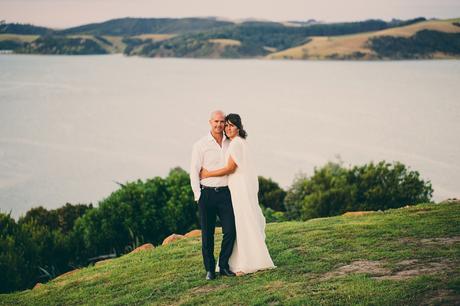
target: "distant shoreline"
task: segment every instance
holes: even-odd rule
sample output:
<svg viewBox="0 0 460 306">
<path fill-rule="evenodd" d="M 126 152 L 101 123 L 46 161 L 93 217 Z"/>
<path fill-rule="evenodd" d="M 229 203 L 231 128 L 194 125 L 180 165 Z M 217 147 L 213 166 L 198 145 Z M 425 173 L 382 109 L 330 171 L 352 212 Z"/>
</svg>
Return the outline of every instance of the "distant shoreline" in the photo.
<svg viewBox="0 0 460 306">
<path fill-rule="evenodd" d="M 120 54 L 150 58 L 244 59 L 373 61 L 390 60 L 460 59 L 460 19 L 430 20 L 421 17 L 410 20 L 394 20 L 387 22 L 380 20 L 368 20 L 357 22 L 333 23 L 303 23 L 293 24 L 253 21 L 238 23 L 201 18 L 165 19 L 156 19 L 128 18 L 111 20 L 101 23 L 84 25 L 59 31 L 30 25 L 12 24 L 0 24 L 0 53 L 58 55 L 87 55 Z"/>
</svg>

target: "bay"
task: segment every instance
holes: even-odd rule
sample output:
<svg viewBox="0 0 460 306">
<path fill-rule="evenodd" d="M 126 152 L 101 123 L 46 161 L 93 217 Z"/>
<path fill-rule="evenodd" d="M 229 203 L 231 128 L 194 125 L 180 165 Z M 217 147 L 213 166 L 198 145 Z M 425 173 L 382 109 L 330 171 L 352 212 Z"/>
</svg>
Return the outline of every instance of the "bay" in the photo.
<svg viewBox="0 0 460 306">
<path fill-rule="evenodd" d="M 259 174 L 271 178 L 287 189 L 299 171 L 311 175 L 314 169 L 340 157 L 345 165 L 354 165 L 383 160 L 401 162 L 420 172 L 422 178 L 433 183 L 435 201 L 460 196 L 460 60 L 430 61 L 383 61 L 379 62 L 155 59 L 111 55 L 107 56 L 68 56 L 0 55 L 0 210 L 18 217 L 32 207 L 41 205 L 54 209 L 67 203 L 97 203 L 119 187 L 116 183 L 167 175 L 171 168 L 178 166 L 188 170 L 192 143 L 209 131 L 207 120 L 211 111 L 217 109 L 240 114 L 249 135 L 248 140 L 256 157 Z"/>
</svg>

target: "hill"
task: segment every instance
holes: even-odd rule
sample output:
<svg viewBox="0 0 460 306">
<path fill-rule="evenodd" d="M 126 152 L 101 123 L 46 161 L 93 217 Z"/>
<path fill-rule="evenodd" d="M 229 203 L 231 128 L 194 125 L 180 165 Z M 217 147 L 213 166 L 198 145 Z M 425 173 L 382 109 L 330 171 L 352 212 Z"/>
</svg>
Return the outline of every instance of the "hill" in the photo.
<svg viewBox="0 0 460 306">
<path fill-rule="evenodd" d="M 73 35 L 77 34 L 98 35 L 132 36 L 146 34 L 169 34 L 188 33 L 214 29 L 234 25 L 234 23 L 225 21 L 221 21 L 210 18 L 122 18 L 120 19 L 115 19 L 100 23 L 94 23 L 66 29 L 58 32 L 57 33 L 61 35 Z"/>
<path fill-rule="evenodd" d="M 53 32 L 53 30 L 49 28 L 37 26 L 29 24 L 11 23 L 0 23 L 0 34 L 9 34 L 30 35 L 44 35 L 49 34 Z"/>
<path fill-rule="evenodd" d="M 232 278 L 219 278 L 211 283 L 204 280 L 199 238 L 189 238 L 149 250 L 127 255 L 61 276 L 32 290 L 0 295 L 0 305 L 14 305 L 137 304 L 180 304 L 195 305 L 202 304 L 225 305 L 246 304 L 297 305 L 301 304 L 342 305 L 348 304 L 381 305 L 456 304 L 460 299 L 460 202 L 435 204 L 425 204 L 380 212 L 361 214 L 354 213 L 337 217 L 314 219 L 304 222 L 286 222 L 267 225 L 267 244 L 278 269 Z M 218 230 L 216 246 L 220 245 L 221 236 Z"/>
<path fill-rule="evenodd" d="M 304 22 L 293 21 L 286 23 L 253 20 L 238 22 L 223 21 L 215 18 L 121 18 L 98 23 L 89 24 L 62 30 L 52 30 L 28 25 L 12 24 L 4 24 L 0 29 L 0 50 L 6 50 L 17 53 L 48 54 L 66 54 L 70 55 L 123 53 L 127 55 L 149 57 L 226 58 L 262 58 L 268 56 L 272 58 L 316 58 L 306 56 L 304 51 L 325 39 L 328 43 L 332 38 L 388 30 L 424 23 L 425 18 L 417 18 L 409 20 L 393 20 L 388 22 L 380 20 L 368 20 L 353 22 L 332 23 Z M 384 41 L 373 41 L 375 51 L 384 57 L 427 57 L 426 53 L 434 53 L 429 43 L 434 38 L 436 47 L 439 42 L 456 56 L 459 48 L 451 42 L 451 37 L 436 37 L 430 33 L 420 38 L 422 44 L 418 41 L 407 49 L 405 42 L 387 40 L 386 35 Z M 326 54 L 325 58 L 362 58 L 367 59 L 366 54 L 359 49 L 341 57 L 341 49 L 334 44 L 332 54 Z M 398 53 L 402 47 L 401 55 L 385 54 L 389 52 Z M 38 33 L 34 40 L 30 33 Z M 300 46 L 301 53 L 295 51 Z M 453 41 L 459 40 L 455 36 Z"/>
<path fill-rule="evenodd" d="M 313 36 L 310 41 L 305 44 L 267 55 L 267 59 L 365 59 L 394 58 L 397 56 L 379 56 L 379 51 L 372 49 L 372 39 L 384 39 L 390 37 L 395 37 L 404 39 L 408 39 L 415 36 L 419 32 L 428 30 L 439 33 L 460 33 L 460 27 L 457 20 L 430 20 L 400 27 L 371 32 L 352 35 L 340 36 Z M 437 58 L 444 58 L 453 57 L 443 52 L 435 52 L 430 52 L 426 57 Z M 411 58 L 417 57 L 414 51 L 406 57 Z M 457 53 L 460 54 L 460 48 L 456 48 Z M 453 39 L 459 40 L 459 36 Z M 397 47 L 401 50 L 401 45 Z"/>
</svg>

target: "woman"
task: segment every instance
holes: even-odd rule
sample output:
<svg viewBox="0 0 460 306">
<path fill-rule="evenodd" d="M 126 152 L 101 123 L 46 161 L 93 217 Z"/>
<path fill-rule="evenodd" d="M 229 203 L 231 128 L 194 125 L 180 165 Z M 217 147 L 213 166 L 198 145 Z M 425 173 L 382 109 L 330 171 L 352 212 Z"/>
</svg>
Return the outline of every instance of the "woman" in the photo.
<svg viewBox="0 0 460 306">
<path fill-rule="evenodd" d="M 214 177 L 228 175 L 228 186 L 230 190 L 235 217 L 236 233 L 236 241 L 229 262 L 230 270 L 239 275 L 253 272 L 264 269 L 275 268 L 265 243 L 265 220 L 258 202 L 258 180 L 254 165 L 251 159 L 246 140 L 247 133 L 244 131 L 240 116 L 237 114 L 230 114 L 226 116 L 225 133 L 231 142 L 225 156 L 228 161 L 227 167 L 213 171 L 209 171 L 203 168 L 200 174 L 200 178 Z"/>
</svg>

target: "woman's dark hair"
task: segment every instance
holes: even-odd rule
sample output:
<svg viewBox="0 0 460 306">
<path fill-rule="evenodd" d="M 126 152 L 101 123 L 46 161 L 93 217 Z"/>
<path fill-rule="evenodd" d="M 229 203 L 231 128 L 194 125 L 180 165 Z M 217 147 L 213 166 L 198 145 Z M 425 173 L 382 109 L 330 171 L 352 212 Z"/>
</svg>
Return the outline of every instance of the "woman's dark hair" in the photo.
<svg viewBox="0 0 460 306">
<path fill-rule="evenodd" d="M 241 117 L 237 114 L 231 113 L 226 116 L 225 119 L 226 122 L 229 122 L 236 126 L 239 130 L 239 136 L 244 139 L 247 137 L 247 132 L 243 129 L 243 125 L 241 119 Z"/>
</svg>

